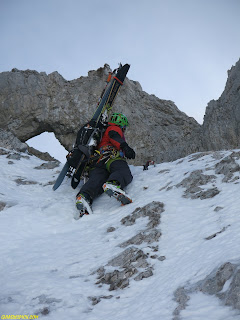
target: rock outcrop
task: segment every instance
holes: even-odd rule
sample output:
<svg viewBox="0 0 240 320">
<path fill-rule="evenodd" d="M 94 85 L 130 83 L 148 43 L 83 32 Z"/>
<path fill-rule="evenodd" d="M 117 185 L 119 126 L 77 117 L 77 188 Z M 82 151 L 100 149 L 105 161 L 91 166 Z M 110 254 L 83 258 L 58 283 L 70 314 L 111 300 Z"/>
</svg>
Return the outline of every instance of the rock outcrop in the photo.
<svg viewBox="0 0 240 320">
<path fill-rule="evenodd" d="M 226 87 L 221 97 L 216 101 L 211 101 L 207 107 L 203 126 L 199 125 L 195 120 L 179 110 L 172 101 L 160 99 L 143 91 L 138 82 L 126 79 L 115 102 L 114 110 L 122 112 L 128 117 L 131 124 L 125 135 L 130 145 L 136 150 L 137 157 L 133 164 L 142 164 L 151 158 L 157 162 L 171 161 L 195 152 L 235 148 L 239 147 L 240 137 L 240 60 L 229 72 Z M 25 141 L 45 131 L 54 132 L 56 137 L 66 149 L 70 150 L 75 139 L 77 131 L 93 114 L 105 83 L 110 67 L 107 65 L 95 71 L 89 71 L 88 76 L 69 81 L 65 80 L 57 71 L 50 74 L 28 70 L 22 71 L 14 69 L 10 72 L 4 72 L 0 74 L 0 146 L 20 150 L 28 150 Z"/>
<path fill-rule="evenodd" d="M 200 292 L 207 295 L 214 295 L 221 300 L 223 305 L 230 306 L 234 309 L 240 310 L 240 296 L 239 292 L 240 286 L 240 273 L 239 264 L 234 264 L 230 262 L 226 262 L 218 268 L 214 270 L 204 279 L 195 284 L 191 285 L 186 285 L 186 287 L 181 287 L 176 290 L 174 294 L 175 301 L 178 303 L 178 307 L 175 309 L 174 314 L 173 320 L 181 320 L 180 314 L 182 310 L 186 309 L 187 306 L 192 294 Z M 226 288 L 224 286 L 227 282 L 228 281 Z"/>
<path fill-rule="evenodd" d="M 163 202 L 154 201 L 142 207 L 136 208 L 134 212 L 121 220 L 121 224 L 126 227 L 133 225 L 137 219 L 147 217 L 149 221 L 145 229 L 141 231 L 126 241 L 125 241 L 118 246 L 122 248 L 126 249 L 120 253 L 108 262 L 106 266 L 102 266 L 92 274 L 97 274 L 97 280 L 96 284 L 101 286 L 105 284 L 109 285 L 109 291 L 120 289 L 123 289 L 129 286 L 131 280 L 140 281 L 146 278 L 153 276 L 153 267 L 149 262 L 149 260 L 158 258 L 160 262 L 166 258 L 162 256 L 160 257 L 155 253 L 159 250 L 157 244 L 161 236 L 161 232 L 158 228 L 160 223 L 161 215 L 165 210 Z M 144 243 L 148 244 L 148 248 L 152 255 L 148 252 L 146 255 L 139 247 Z M 94 297 L 92 300 L 94 304 L 99 303 L 102 297 Z M 114 232 L 116 229 L 112 227 L 110 232 Z"/>
<path fill-rule="evenodd" d="M 214 100 L 210 101 L 206 109 L 202 131 L 203 138 L 204 142 L 204 148 L 207 150 L 224 150 L 234 148 L 238 148 L 240 144 L 240 59 L 233 68 L 228 71 L 228 77 L 225 88 L 221 96 L 218 100 Z"/>
<path fill-rule="evenodd" d="M 69 150 L 72 146 L 79 128 L 90 118 L 93 113 L 110 69 L 108 64 L 98 70 L 89 72 L 87 77 L 81 77 L 75 80 L 67 81 L 56 72 L 47 75 L 46 73 L 27 70 L 21 71 L 14 69 L 10 72 L 4 72 L 0 74 L 0 107 L 1 117 L 0 122 L 2 146 L 6 148 L 6 139 L 9 147 L 20 149 L 26 148 L 25 141 L 45 131 L 54 132 L 57 138 L 64 147 Z M 196 138 L 201 127 L 194 119 L 189 117 L 178 109 L 173 102 L 160 99 L 143 91 L 139 83 L 126 79 L 124 85 L 121 89 L 115 103 L 114 109 L 124 113 L 128 117 L 131 124 L 126 134 L 129 144 L 136 149 L 137 155 L 136 164 L 141 164 L 151 158 L 158 162 L 173 160 L 198 150 Z M 15 138 L 15 144 L 6 138 L 6 133 Z"/>
</svg>

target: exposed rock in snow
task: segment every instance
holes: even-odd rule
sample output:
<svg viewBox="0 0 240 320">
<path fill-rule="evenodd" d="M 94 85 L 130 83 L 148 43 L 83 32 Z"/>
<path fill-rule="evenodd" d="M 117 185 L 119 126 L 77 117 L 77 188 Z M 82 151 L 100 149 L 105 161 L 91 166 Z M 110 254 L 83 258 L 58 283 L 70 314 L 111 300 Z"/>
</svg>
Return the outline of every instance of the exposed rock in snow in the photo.
<svg viewBox="0 0 240 320">
<path fill-rule="evenodd" d="M 223 182 L 228 182 L 232 179 L 235 172 L 239 172 L 240 171 L 240 167 L 238 163 L 237 164 L 235 159 L 239 160 L 240 158 L 240 154 L 235 152 L 230 155 L 226 157 L 222 160 L 215 166 L 215 170 L 216 174 L 222 174 L 224 175 Z"/>
<path fill-rule="evenodd" d="M 5 202 L 1 201 L 0 202 L 0 211 L 1 211 L 5 208 L 7 204 Z"/>
<path fill-rule="evenodd" d="M 23 152 L 27 150 L 27 146 L 28 147 L 26 143 L 22 143 L 17 137 L 17 136 L 10 131 L 8 127 L 8 122 L 5 123 L 5 125 L 4 122 L 0 125 L 0 147 L 5 148 L 11 149 Z M 6 129 L 3 129 L 4 128 Z"/>
<path fill-rule="evenodd" d="M 202 170 L 197 170 L 192 172 L 191 173 L 191 174 L 180 183 L 176 186 L 178 187 L 182 187 L 186 188 L 185 192 L 184 193 L 184 197 L 194 199 L 201 198 L 199 199 L 204 199 L 211 198 L 218 194 L 220 191 L 215 187 L 216 188 L 211 188 L 205 191 L 204 192 L 200 186 L 203 186 L 211 182 L 211 183 L 216 181 L 216 176 L 214 175 L 204 175 Z"/>
<path fill-rule="evenodd" d="M 160 223 L 161 213 L 165 210 L 163 209 L 164 205 L 164 204 L 160 202 L 157 202 L 153 201 L 153 202 L 147 205 L 142 208 L 138 208 L 130 215 L 122 219 L 121 222 L 123 225 L 128 226 L 133 225 L 136 221 L 138 219 L 142 217 L 148 217 L 149 221 L 147 226 L 148 228 L 152 228 L 156 226 Z"/>
<path fill-rule="evenodd" d="M 220 299 L 225 305 L 230 306 L 236 309 L 240 310 L 240 264 L 235 264 L 230 262 L 226 262 L 217 269 L 214 270 L 204 279 L 195 284 L 191 285 L 186 284 L 186 287 L 182 287 L 177 289 L 174 294 L 175 299 L 178 305 L 173 314 L 174 316 L 174 320 L 182 319 L 181 315 L 181 311 L 187 308 L 189 299 L 190 301 L 192 293 L 202 292 L 207 295 L 214 295 Z"/>
<path fill-rule="evenodd" d="M 148 217 L 149 221 L 145 229 L 119 245 L 122 248 L 127 248 L 117 256 L 108 262 L 106 266 L 98 269 L 98 279 L 97 284 L 106 284 L 110 285 L 109 291 L 119 289 L 117 288 L 123 289 L 129 285 L 129 279 L 135 276 L 133 280 L 138 281 L 153 275 L 152 267 L 147 260 L 150 253 L 146 254 L 136 246 L 140 245 L 144 242 L 148 244 L 157 243 L 162 233 L 156 228 L 160 222 L 161 213 L 164 211 L 163 207 L 164 207 L 163 203 L 154 201 L 141 208 L 138 208 L 131 214 L 122 219 L 121 222 L 124 226 L 130 226 L 134 224 L 138 218 Z M 107 266 L 115 266 L 121 268 L 110 272 L 105 271 Z M 140 272 L 139 273 L 139 268 L 145 270 Z"/>
<path fill-rule="evenodd" d="M 0 148 L 0 219 L 1 257 L 0 268 L 5 280 L 1 282 L 0 309 L 3 314 L 21 314 L 23 309 L 29 314 L 43 315 L 48 319 L 61 319 L 110 320 L 143 319 L 153 320 L 157 319 L 172 320 L 219 319 L 238 320 L 240 307 L 240 277 L 239 234 L 240 224 L 239 213 L 240 201 L 238 196 L 239 186 L 236 179 L 239 175 L 238 165 L 240 165 L 239 150 L 229 151 L 197 153 L 173 162 L 160 164 L 143 171 L 141 167 L 131 167 L 134 178 L 126 190 L 133 200 L 131 204 L 121 207 L 118 202 L 104 194 L 95 200 L 93 204 L 94 214 L 75 221 L 75 195 L 77 191 L 73 191 L 67 178 L 56 192 L 52 192 L 51 183 L 57 177 L 60 167 L 50 166 L 44 170 L 34 169 L 43 165 L 43 161 L 31 155 Z M 186 189 L 200 188 L 195 194 L 216 188 L 221 192 L 213 197 L 193 198 L 184 196 Z M 11 157 L 15 157 L 13 166 L 8 164 Z"/>
<path fill-rule="evenodd" d="M 28 185 L 37 184 L 37 182 L 36 181 L 32 181 L 26 180 L 22 178 L 19 178 L 14 181 L 18 184 L 16 185 Z"/>
<path fill-rule="evenodd" d="M 45 161 L 56 161 L 56 159 L 55 159 L 51 156 L 50 155 L 48 152 L 42 152 L 38 150 L 34 149 L 36 148 L 30 147 L 28 145 L 28 152 L 31 154 L 36 156 L 41 159 Z"/>
<path fill-rule="evenodd" d="M 44 163 L 39 166 L 38 166 L 34 168 L 38 170 L 47 169 L 53 169 L 59 167 L 60 163 L 59 161 L 55 160 L 56 161 L 51 161 Z"/>
</svg>

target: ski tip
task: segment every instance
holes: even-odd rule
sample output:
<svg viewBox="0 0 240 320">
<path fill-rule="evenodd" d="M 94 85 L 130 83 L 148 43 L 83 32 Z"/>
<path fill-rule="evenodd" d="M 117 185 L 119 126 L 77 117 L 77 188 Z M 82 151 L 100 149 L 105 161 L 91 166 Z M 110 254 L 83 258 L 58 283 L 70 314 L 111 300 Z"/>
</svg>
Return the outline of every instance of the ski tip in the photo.
<svg viewBox="0 0 240 320">
<path fill-rule="evenodd" d="M 52 189 L 53 191 L 57 190 L 58 186 L 53 185 Z"/>
<path fill-rule="evenodd" d="M 124 66 L 119 69 L 116 75 L 116 78 L 122 82 L 123 82 L 127 74 L 130 67 L 130 65 L 129 64 L 125 64 Z"/>
<path fill-rule="evenodd" d="M 130 64 L 126 64 L 126 68 L 129 70 L 131 65 Z"/>
<path fill-rule="evenodd" d="M 128 72 L 130 68 L 130 64 L 126 64 L 121 68 L 125 70 L 125 71 L 127 75 L 127 71 Z"/>
<path fill-rule="evenodd" d="M 123 68 L 130 68 L 130 64 L 126 63 L 127 64 L 122 65 L 120 69 Z"/>
</svg>

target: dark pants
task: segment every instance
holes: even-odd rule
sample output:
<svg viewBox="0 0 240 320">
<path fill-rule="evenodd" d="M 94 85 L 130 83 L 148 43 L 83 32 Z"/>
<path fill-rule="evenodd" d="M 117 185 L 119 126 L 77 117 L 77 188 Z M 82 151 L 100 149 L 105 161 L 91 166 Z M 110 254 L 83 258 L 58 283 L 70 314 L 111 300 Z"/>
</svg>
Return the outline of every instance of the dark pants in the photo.
<svg viewBox="0 0 240 320">
<path fill-rule="evenodd" d="M 85 194 L 89 195 L 92 200 L 99 195 L 103 193 L 103 189 L 102 187 L 105 182 L 110 181 L 115 181 L 119 182 L 120 186 L 122 189 L 128 185 L 132 180 L 133 178 L 127 162 L 123 160 L 117 160 L 112 162 L 110 166 L 110 173 L 106 168 L 105 163 L 99 164 L 93 169 L 89 172 L 89 179 L 82 187 L 79 193 Z"/>
</svg>

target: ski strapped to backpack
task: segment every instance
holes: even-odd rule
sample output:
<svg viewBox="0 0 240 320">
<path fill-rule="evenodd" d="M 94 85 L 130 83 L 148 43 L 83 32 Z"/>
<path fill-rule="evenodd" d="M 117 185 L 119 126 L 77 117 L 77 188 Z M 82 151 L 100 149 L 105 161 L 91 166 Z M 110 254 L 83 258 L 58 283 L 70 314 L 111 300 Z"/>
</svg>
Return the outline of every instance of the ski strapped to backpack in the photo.
<svg viewBox="0 0 240 320">
<path fill-rule="evenodd" d="M 71 185 L 74 190 L 77 187 L 88 163 L 94 157 L 93 153 L 94 153 L 95 148 L 100 141 L 103 133 L 107 127 L 107 123 L 108 113 L 111 109 L 118 93 L 125 79 L 130 66 L 128 63 L 123 66 L 120 64 L 119 68 L 113 72 L 113 76 L 108 77 L 108 83 L 103 91 L 98 103 L 97 108 L 93 116 L 89 122 L 82 127 L 78 130 L 76 141 L 73 150 L 70 151 L 67 156 L 67 161 L 59 175 L 53 187 L 53 190 L 56 190 L 61 184 L 65 176 L 71 176 L 72 178 Z"/>
</svg>

